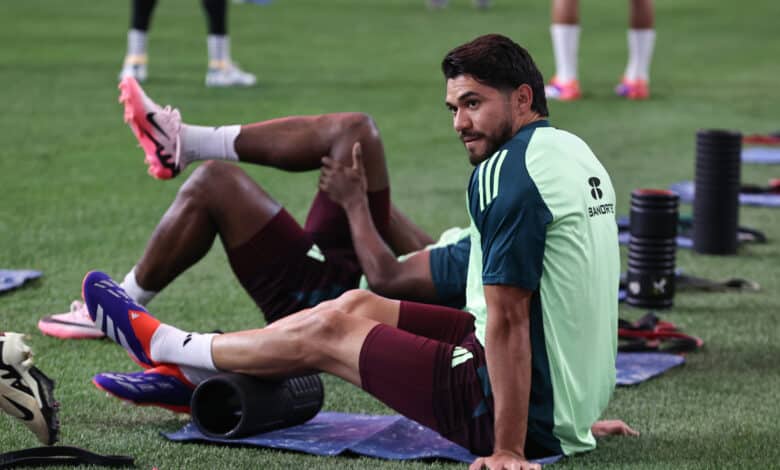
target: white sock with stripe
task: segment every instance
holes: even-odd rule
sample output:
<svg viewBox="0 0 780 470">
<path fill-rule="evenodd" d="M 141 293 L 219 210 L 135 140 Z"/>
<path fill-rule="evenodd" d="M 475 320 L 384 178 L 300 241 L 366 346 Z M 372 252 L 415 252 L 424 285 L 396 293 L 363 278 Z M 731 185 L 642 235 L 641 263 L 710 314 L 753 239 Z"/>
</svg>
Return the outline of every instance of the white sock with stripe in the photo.
<svg viewBox="0 0 780 470">
<path fill-rule="evenodd" d="M 211 350 L 211 343 L 216 334 L 189 333 L 163 323 L 155 331 L 150 341 L 150 354 L 152 359 L 157 362 L 168 363 L 215 371 L 217 370 L 213 362 Z"/>
<path fill-rule="evenodd" d="M 556 69 L 555 76 L 562 83 L 577 79 L 578 73 L 578 52 L 580 32 L 580 26 L 569 24 L 552 24 L 550 28 L 554 52 Z"/>
<path fill-rule="evenodd" d="M 241 125 L 219 126 L 221 127 L 198 126 L 182 124 L 181 129 L 181 167 L 183 168 L 190 162 L 200 160 L 219 160 L 238 161 L 239 157 L 235 150 L 235 141 L 241 130 Z"/>
<path fill-rule="evenodd" d="M 135 302 L 145 307 L 157 294 L 157 291 L 146 290 L 139 286 L 135 275 L 135 265 L 124 279 L 120 285 Z"/>
<path fill-rule="evenodd" d="M 629 55 L 625 75 L 626 79 L 631 80 L 641 79 L 649 82 L 649 71 L 654 49 L 655 37 L 655 29 L 630 29 L 628 32 L 628 45 Z"/>
<path fill-rule="evenodd" d="M 225 35 L 207 35 L 207 44 L 209 63 L 209 67 L 221 67 L 230 62 L 230 43 L 229 36 Z"/>
<path fill-rule="evenodd" d="M 142 30 L 130 29 L 127 35 L 127 56 L 142 56 L 147 54 L 147 32 Z"/>
</svg>

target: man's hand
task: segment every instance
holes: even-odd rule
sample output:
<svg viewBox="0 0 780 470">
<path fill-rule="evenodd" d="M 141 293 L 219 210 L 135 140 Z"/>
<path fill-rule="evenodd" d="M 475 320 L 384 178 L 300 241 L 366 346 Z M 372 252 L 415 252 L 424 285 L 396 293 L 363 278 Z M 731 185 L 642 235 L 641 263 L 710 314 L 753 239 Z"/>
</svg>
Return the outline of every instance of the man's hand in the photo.
<svg viewBox="0 0 780 470">
<path fill-rule="evenodd" d="M 499 451 L 488 457 L 482 457 L 477 459 L 470 465 L 469 470 L 480 470 L 484 468 L 491 470 L 541 470 L 541 464 L 533 463 L 527 461 L 524 456 L 506 451 Z"/>
<path fill-rule="evenodd" d="M 602 437 L 611 435 L 630 436 L 639 436 L 639 432 L 635 430 L 621 420 L 604 420 L 598 421 L 590 428 L 595 437 Z"/>
<path fill-rule="evenodd" d="M 362 148 L 360 143 L 356 142 L 352 149 L 352 166 L 346 166 L 330 157 L 323 157 L 319 183 L 319 188 L 327 193 L 331 199 L 345 209 L 352 204 L 366 199 L 367 181 L 362 159 Z"/>
</svg>

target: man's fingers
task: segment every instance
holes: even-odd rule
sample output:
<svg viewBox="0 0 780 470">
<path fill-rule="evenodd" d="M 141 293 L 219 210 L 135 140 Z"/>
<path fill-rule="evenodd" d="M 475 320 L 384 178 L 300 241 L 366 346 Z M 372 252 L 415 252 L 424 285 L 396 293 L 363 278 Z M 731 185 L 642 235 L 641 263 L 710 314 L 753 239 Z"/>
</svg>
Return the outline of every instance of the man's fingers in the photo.
<svg viewBox="0 0 780 470">
<path fill-rule="evenodd" d="M 352 157 L 353 163 L 352 168 L 355 170 L 359 170 L 362 166 L 362 146 L 359 141 L 354 143 L 352 150 Z"/>
<path fill-rule="evenodd" d="M 485 458 L 478 458 L 470 465 L 469 470 L 481 470 L 483 467 L 484 462 Z"/>
</svg>

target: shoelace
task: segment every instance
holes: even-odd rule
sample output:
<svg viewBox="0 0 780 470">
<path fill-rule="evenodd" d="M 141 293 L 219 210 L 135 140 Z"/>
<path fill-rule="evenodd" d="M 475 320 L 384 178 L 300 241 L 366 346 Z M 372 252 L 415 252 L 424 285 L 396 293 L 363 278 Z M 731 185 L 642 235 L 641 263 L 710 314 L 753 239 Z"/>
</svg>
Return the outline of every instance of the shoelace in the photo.
<svg viewBox="0 0 780 470">
<path fill-rule="evenodd" d="M 92 321 L 87 310 L 86 305 L 83 301 L 75 300 L 70 304 L 70 313 L 75 317 L 80 320 L 87 320 L 91 323 Z"/>
</svg>

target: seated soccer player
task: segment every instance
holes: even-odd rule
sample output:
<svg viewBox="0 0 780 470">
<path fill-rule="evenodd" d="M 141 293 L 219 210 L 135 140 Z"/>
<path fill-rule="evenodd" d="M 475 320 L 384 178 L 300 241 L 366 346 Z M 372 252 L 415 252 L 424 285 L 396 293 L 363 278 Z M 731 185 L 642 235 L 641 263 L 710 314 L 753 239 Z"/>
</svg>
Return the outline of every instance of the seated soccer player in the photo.
<svg viewBox="0 0 780 470">
<path fill-rule="evenodd" d="M 471 468 L 540 468 L 527 460 L 557 454 L 570 455 L 594 449 L 599 420 L 615 386 L 619 254 L 614 213 L 588 211 L 594 205 L 614 207 L 616 197 L 608 173 L 581 138 L 549 126 L 543 79 L 527 51 L 503 35 L 485 35 L 452 50 L 443 59 L 447 108 L 452 112 L 453 126 L 475 167 L 468 189 L 468 208 L 472 221 L 465 310 L 390 299 L 364 291 L 350 291 L 335 299 L 283 318 L 265 328 L 225 334 L 190 334 L 157 320 L 106 275 L 95 271 L 86 276 L 82 289 L 90 316 L 143 367 L 176 364 L 213 373 L 219 369 L 270 378 L 319 370 L 330 373 L 359 386 L 399 412 L 427 426 L 482 457 Z"/>
<path fill-rule="evenodd" d="M 363 273 L 370 289 L 388 296 L 463 306 L 465 286 L 465 264 L 469 242 L 463 236 L 445 240 L 442 246 L 410 255 L 399 262 L 395 255 L 419 251 L 434 241 L 392 205 L 383 147 L 378 129 L 371 118 L 360 112 L 283 118 L 241 126 L 202 127 L 183 124 L 178 110 L 159 106 L 147 97 L 134 78 L 121 81 L 121 100 L 125 105 L 125 117 L 144 150 L 151 175 L 169 180 L 195 160 L 213 160 L 196 169 L 182 187 L 155 230 L 141 258 L 125 277 L 122 286 L 137 303 L 147 305 L 158 293 L 208 252 L 217 236 L 223 244 L 234 273 L 269 322 L 356 288 Z M 352 165 L 354 144 L 359 143 L 363 179 L 360 190 L 371 223 L 369 231 L 351 233 L 344 210 L 321 191 L 316 194 L 304 227 L 233 162 L 255 163 L 291 171 L 320 170 L 324 160 L 329 166 Z M 89 317 L 82 302 L 75 301 L 70 313 L 45 317 L 38 326 L 46 334 L 63 338 L 98 338 L 104 335 Z M 125 378 L 144 381 L 152 391 L 155 383 L 181 392 L 152 401 L 180 411 L 188 410 L 191 387 L 188 376 L 168 367 Z M 121 386 L 122 374 L 97 376 L 96 383 L 114 393 L 132 388 Z M 127 399 L 146 404 L 146 398 L 136 395 Z"/>
<path fill-rule="evenodd" d="M 48 445 L 54 444 L 58 439 L 59 423 L 57 419 L 57 410 L 59 406 L 53 397 L 54 382 L 33 365 L 32 352 L 29 346 L 24 342 L 23 334 L 8 332 L 0 332 L 0 410 L 21 421 L 34 433 L 41 443 Z"/>
</svg>

